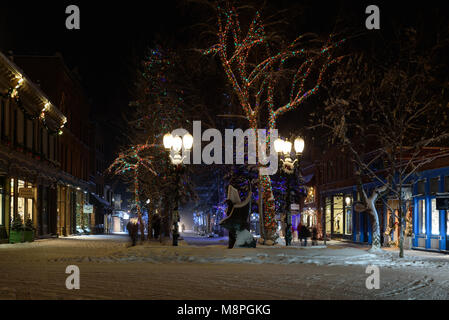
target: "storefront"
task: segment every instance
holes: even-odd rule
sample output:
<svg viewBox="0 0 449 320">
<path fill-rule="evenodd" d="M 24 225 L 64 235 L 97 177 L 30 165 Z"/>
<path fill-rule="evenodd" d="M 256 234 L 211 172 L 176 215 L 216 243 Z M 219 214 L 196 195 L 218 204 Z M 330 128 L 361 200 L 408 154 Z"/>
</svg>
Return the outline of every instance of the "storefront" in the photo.
<svg viewBox="0 0 449 320">
<path fill-rule="evenodd" d="M 323 221 L 327 236 L 333 238 L 337 238 L 354 239 L 354 226 L 364 227 L 364 216 L 361 214 L 353 214 L 353 206 L 354 192 L 348 191 L 342 191 L 330 195 L 326 195 L 324 199 L 324 217 Z M 353 241 L 359 241 L 359 236 Z"/>
<path fill-rule="evenodd" d="M 414 195 L 413 200 L 414 204 L 413 217 L 413 245 L 414 249 L 421 249 L 439 251 L 448 251 L 449 223 L 448 210 L 441 199 L 449 198 L 449 168 L 441 168 L 443 169 L 430 170 L 422 173 L 419 180 L 414 184 Z"/>
<path fill-rule="evenodd" d="M 33 226 L 37 229 L 36 206 L 36 188 L 33 183 L 15 178 L 10 178 L 10 221 L 12 226 L 12 221 L 16 218 L 20 218 L 23 224 L 30 220 L 33 222 Z"/>
</svg>

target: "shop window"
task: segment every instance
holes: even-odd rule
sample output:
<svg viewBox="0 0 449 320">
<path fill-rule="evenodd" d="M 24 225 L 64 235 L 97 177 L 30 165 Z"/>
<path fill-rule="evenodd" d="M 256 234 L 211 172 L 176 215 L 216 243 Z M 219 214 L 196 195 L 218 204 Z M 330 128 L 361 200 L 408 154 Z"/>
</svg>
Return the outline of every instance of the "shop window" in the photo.
<svg viewBox="0 0 449 320">
<path fill-rule="evenodd" d="M 352 233 L 352 211 L 349 207 L 346 212 L 345 221 L 345 234 L 347 235 L 351 235 Z"/>
<path fill-rule="evenodd" d="M 10 182 L 10 215 L 11 221 L 12 221 L 15 215 L 14 198 L 14 179 L 11 179 Z"/>
<path fill-rule="evenodd" d="M 444 192 L 449 192 L 449 176 L 445 176 L 444 181 Z"/>
<path fill-rule="evenodd" d="M 419 181 L 418 184 L 417 188 L 418 194 L 424 195 L 426 193 L 425 190 L 425 181 L 423 180 L 421 181 Z"/>
<path fill-rule="evenodd" d="M 430 191 L 433 195 L 434 194 L 439 192 L 439 178 L 432 178 L 430 181 Z"/>
<path fill-rule="evenodd" d="M 431 234 L 434 235 L 438 235 L 440 234 L 439 221 L 439 210 L 436 209 L 436 200 L 435 198 L 431 200 Z"/>
<path fill-rule="evenodd" d="M 344 211 L 343 200 L 343 196 L 335 196 L 334 199 L 334 206 L 333 210 L 334 216 L 334 233 L 343 234 L 343 220 L 344 216 L 343 209 Z"/>
<path fill-rule="evenodd" d="M 419 233 L 421 234 L 425 234 L 426 232 L 426 217 L 425 200 L 418 200 L 418 210 L 419 228 Z"/>
<path fill-rule="evenodd" d="M 24 223 L 26 218 L 25 215 L 25 198 L 21 197 L 18 197 L 17 204 L 17 212 L 18 214 L 21 218 Z M 19 192 L 20 189 L 25 187 L 25 182 L 21 180 L 18 180 L 18 186 L 17 191 Z"/>
</svg>

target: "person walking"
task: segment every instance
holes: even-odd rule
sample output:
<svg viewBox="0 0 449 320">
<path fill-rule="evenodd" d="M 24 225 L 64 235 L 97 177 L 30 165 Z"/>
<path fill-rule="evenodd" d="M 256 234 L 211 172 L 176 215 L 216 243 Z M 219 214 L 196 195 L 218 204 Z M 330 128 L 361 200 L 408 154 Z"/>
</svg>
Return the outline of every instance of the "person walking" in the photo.
<svg viewBox="0 0 449 320">
<path fill-rule="evenodd" d="M 306 243 L 307 239 L 305 237 L 305 226 L 301 223 L 303 222 L 300 222 L 297 227 L 299 242 L 300 240 L 300 245 L 302 246 L 302 241 L 304 238 Z"/>
<path fill-rule="evenodd" d="M 137 239 L 138 235 L 138 225 L 136 220 L 131 218 L 127 225 L 127 230 L 132 242 L 132 246 L 135 246 L 136 244 Z"/>
<path fill-rule="evenodd" d="M 313 227 L 312 232 L 312 246 L 317 245 L 318 243 L 318 231 L 316 227 Z"/>
</svg>

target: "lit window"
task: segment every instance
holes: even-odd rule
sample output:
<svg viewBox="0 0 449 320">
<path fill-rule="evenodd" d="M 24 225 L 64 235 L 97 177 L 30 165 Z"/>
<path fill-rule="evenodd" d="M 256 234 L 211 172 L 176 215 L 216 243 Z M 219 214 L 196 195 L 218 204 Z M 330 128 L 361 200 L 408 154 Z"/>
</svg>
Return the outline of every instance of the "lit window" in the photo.
<svg viewBox="0 0 449 320">
<path fill-rule="evenodd" d="M 343 213 L 344 207 L 343 203 L 344 201 L 343 196 L 335 196 L 334 199 L 334 209 L 333 207 L 334 213 L 334 232 L 339 234 L 343 234 Z"/>
<path fill-rule="evenodd" d="M 440 232 L 439 227 L 439 210 L 436 209 L 436 199 L 432 199 L 431 204 L 431 231 L 432 235 L 439 235 Z"/>
<path fill-rule="evenodd" d="M 426 221 L 425 216 L 426 218 L 425 200 L 419 200 L 418 203 L 418 208 L 419 226 L 419 231 L 421 234 L 425 234 L 426 232 L 426 227 L 425 225 Z"/>
</svg>

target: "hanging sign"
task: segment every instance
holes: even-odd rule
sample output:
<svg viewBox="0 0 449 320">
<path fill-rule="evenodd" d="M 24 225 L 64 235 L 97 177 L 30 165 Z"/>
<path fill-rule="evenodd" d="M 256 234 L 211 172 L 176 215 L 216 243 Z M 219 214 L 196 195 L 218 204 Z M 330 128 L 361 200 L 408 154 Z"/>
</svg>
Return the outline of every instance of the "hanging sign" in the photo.
<svg viewBox="0 0 449 320">
<path fill-rule="evenodd" d="M 34 198 L 34 188 L 19 188 L 19 197 L 26 198 Z"/>
</svg>

